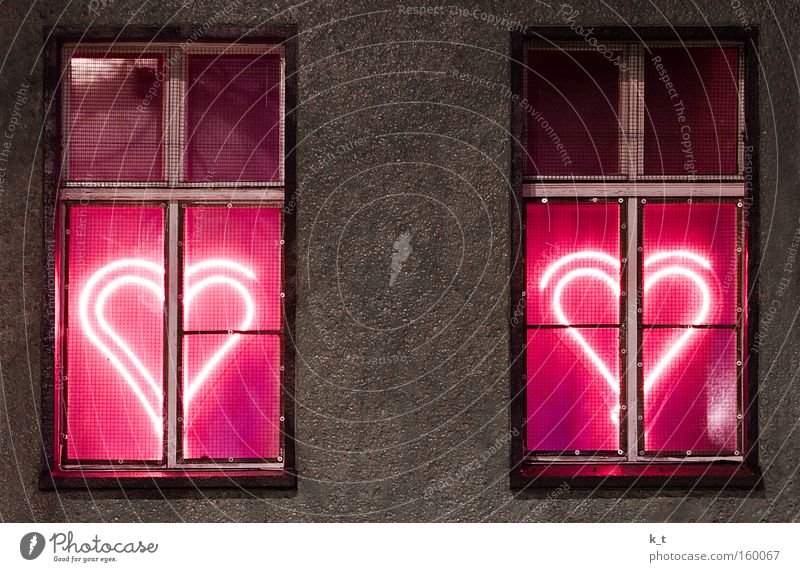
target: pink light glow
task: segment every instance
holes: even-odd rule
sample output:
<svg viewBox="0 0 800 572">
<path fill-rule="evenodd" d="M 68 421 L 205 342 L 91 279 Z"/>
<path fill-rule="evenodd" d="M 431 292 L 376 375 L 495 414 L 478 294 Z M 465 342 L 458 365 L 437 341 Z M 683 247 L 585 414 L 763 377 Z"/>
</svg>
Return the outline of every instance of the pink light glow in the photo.
<svg viewBox="0 0 800 572">
<path fill-rule="evenodd" d="M 645 450 L 651 452 L 735 453 L 737 440 L 738 386 L 736 325 L 741 291 L 737 205 L 730 201 L 690 202 L 645 204 L 642 217 L 643 281 L 645 295 L 643 299 L 641 355 L 644 390 L 643 414 Z"/>
<path fill-rule="evenodd" d="M 619 361 L 620 207 L 618 203 L 555 203 L 529 203 L 526 207 L 526 280 L 527 284 L 526 313 L 528 326 L 526 398 L 527 402 L 526 447 L 536 451 L 617 451 L 619 447 Z"/>
<path fill-rule="evenodd" d="M 225 285 L 236 291 L 242 298 L 246 305 L 246 312 L 237 330 L 247 330 L 252 323 L 255 312 L 255 308 L 253 298 L 249 290 L 240 282 L 226 276 L 214 274 L 201 280 L 188 289 L 184 297 L 184 316 L 188 315 L 190 304 L 195 297 L 207 287 L 217 285 Z M 213 354 L 203 366 L 195 377 L 190 382 L 185 376 L 184 411 L 184 416 L 188 410 L 192 398 L 224 356 L 238 341 L 241 334 L 235 333 L 230 336 L 217 352 Z M 202 262 L 189 268 L 186 273 L 187 279 L 198 272 L 216 268 L 232 269 L 255 281 L 256 277 L 250 269 L 231 261 L 215 259 Z"/>
<path fill-rule="evenodd" d="M 61 374 L 65 381 L 65 409 L 66 455 L 68 459 L 153 461 L 162 459 L 162 445 L 164 330 L 164 212 L 157 207 L 85 206 L 73 205 L 68 210 L 70 232 L 67 252 L 66 289 L 67 321 L 64 331 L 65 357 Z"/>
<path fill-rule="evenodd" d="M 696 273 L 683 267 L 675 266 L 669 266 L 650 275 L 645 282 L 644 286 L 645 294 L 651 289 L 654 284 L 666 277 L 674 276 L 687 278 L 695 284 L 702 298 L 701 306 L 691 325 L 702 324 L 708 315 L 711 304 L 711 297 L 710 290 L 706 282 Z M 668 366 L 678 355 L 695 332 L 691 328 L 685 330 L 646 376 L 644 382 L 644 390 L 646 394 Z M 699 257 L 689 259 L 697 262 L 708 269 L 710 265 L 706 259 Z M 656 261 L 668 259 L 672 253 L 658 253 L 653 258 L 658 257 Z M 651 258 L 645 261 L 645 266 L 653 263 Z"/>
<path fill-rule="evenodd" d="M 151 291 L 162 304 L 164 299 L 163 282 L 164 267 L 146 260 L 130 259 L 122 259 L 111 263 L 103 267 L 93 274 L 84 287 L 80 296 L 79 311 L 82 326 L 87 337 L 111 362 L 132 390 L 153 422 L 156 434 L 160 435 L 162 431 L 162 417 L 161 413 L 162 399 L 161 387 L 139 358 L 124 340 L 109 324 L 104 315 L 105 306 L 108 299 L 115 291 L 124 286 L 142 287 Z M 123 362 L 112 349 L 108 347 L 94 331 L 89 315 L 89 308 L 94 291 L 105 277 L 118 271 L 131 269 L 144 270 L 151 272 L 160 278 L 160 283 L 134 275 L 123 275 L 105 285 L 95 299 L 94 312 L 96 320 L 102 330 L 140 373 L 152 390 L 152 396 L 148 397 Z"/>
<path fill-rule="evenodd" d="M 621 293 L 618 280 L 604 271 L 589 267 L 571 270 L 558 281 L 553 291 L 552 300 L 553 311 L 561 324 L 568 326 L 572 324 L 562 306 L 561 299 L 563 291 L 571 281 L 581 278 L 590 278 L 604 283 L 617 299 Z M 682 277 L 688 279 L 694 283 L 702 300 L 701 306 L 692 324 L 702 324 L 708 315 L 711 304 L 711 296 L 709 287 L 700 275 L 682 266 L 669 266 L 649 275 L 644 285 L 645 294 L 658 282 L 668 277 Z M 563 267 L 578 260 L 594 263 L 602 263 L 619 270 L 619 262 L 601 252 L 589 251 L 582 251 L 561 257 L 546 270 L 540 283 L 540 290 L 545 290 L 551 278 Z M 570 327 L 566 330 L 581 347 L 586 357 L 599 371 L 615 393 L 619 394 L 619 378 L 609 368 L 576 328 Z M 666 368 L 676 357 L 694 333 L 693 329 L 687 329 L 676 341 L 663 356 L 645 379 L 644 390 L 648 391 Z M 711 268 L 709 261 L 703 257 L 687 251 L 666 251 L 653 254 L 645 260 L 644 266 L 649 267 L 660 262 L 676 258 L 683 259 L 697 264 L 705 268 Z"/>
<path fill-rule="evenodd" d="M 647 203 L 642 212 L 642 258 L 641 353 L 644 400 L 639 411 L 644 414 L 645 450 L 732 452 L 736 442 L 737 385 L 735 328 L 737 320 L 741 265 L 737 257 L 737 205 L 732 202 L 696 202 L 690 203 Z M 531 203 L 526 206 L 527 356 L 527 447 L 533 451 L 614 450 L 619 430 L 619 318 L 621 278 L 619 205 L 612 203 Z M 712 330 L 696 327 L 709 325 L 728 329 Z"/>
<path fill-rule="evenodd" d="M 589 278 L 603 282 L 608 286 L 614 296 L 618 298 L 620 293 L 619 282 L 606 272 L 592 268 L 578 268 L 569 272 L 561 278 L 555 286 L 552 301 L 553 311 L 560 323 L 568 326 L 572 324 L 562 308 L 561 299 L 565 287 L 574 280 L 582 278 Z M 540 290 L 544 290 L 555 273 L 568 264 L 578 260 L 582 260 L 607 264 L 618 271 L 620 266 L 619 261 L 602 252 L 590 251 L 582 251 L 562 257 L 550 266 L 545 272 L 540 283 Z M 617 375 L 613 374 L 594 349 L 577 329 L 571 327 L 566 330 L 580 345 L 588 358 L 599 371 L 615 393 L 619 394 L 619 381 Z M 614 410 L 611 414 L 613 418 L 618 419 L 618 411 Z"/>
<path fill-rule="evenodd" d="M 164 425 L 163 371 L 164 359 L 165 276 L 162 208 L 74 207 L 70 210 L 72 226 L 69 255 L 69 305 L 76 310 L 68 314 L 67 343 L 67 423 L 69 458 L 87 460 L 161 460 Z M 254 330 L 280 327 L 280 214 L 277 209 L 186 208 L 187 228 L 184 253 L 183 322 L 201 328 L 230 333 L 208 334 L 195 331 L 183 335 L 183 372 L 184 458 L 275 458 L 280 452 L 280 335 L 258 333 Z"/>
<path fill-rule="evenodd" d="M 81 293 L 79 311 L 84 332 L 93 344 L 105 355 L 127 383 L 153 421 L 155 432 L 160 435 L 163 430 L 161 386 L 156 383 L 154 375 L 144 366 L 139 358 L 124 340 L 108 323 L 103 313 L 109 297 L 122 287 L 131 286 L 150 290 L 162 304 L 164 299 L 163 278 L 163 267 L 145 260 L 123 259 L 111 263 L 97 270 L 87 282 Z M 89 307 L 95 291 L 104 278 L 116 272 L 129 269 L 147 270 L 156 274 L 161 279 L 159 283 L 133 275 L 122 275 L 107 283 L 95 297 L 94 314 L 101 329 L 141 375 L 152 390 L 154 405 L 124 363 L 124 359 L 108 346 L 94 331 L 89 315 Z M 242 283 L 227 276 L 212 274 L 191 287 L 184 296 L 184 310 L 187 314 L 191 302 L 201 291 L 210 286 L 223 284 L 236 290 L 246 303 L 247 311 L 238 329 L 247 330 L 252 322 L 255 311 L 252 295 Z M 191 399 L 226 353 L 234 346 L 240 337 L 238 333 L 232 335 L 208 360 L 194 379 L 186 384 L 187 389 L 184 395 L 185 407 L 188 408 Z M 233 269 L 254 280 L 255 276 L 252 271 L 232 261 L 215 259 L 202 262 L 186 270 L 186 277 L 215 268 Z"/>
<path fill-rule="evenodd" d="M 275 458 L 278 454 L 280 438 L 280 330 L 282 322 L 281 285 L 281 209 L 250 207 L 198 206 L 185 208 L 183 261 L 185 266 L 184 283 L 182 354 L 183 415 L 182 456 L 187 459 L 254 459 Z"/>
</svg>

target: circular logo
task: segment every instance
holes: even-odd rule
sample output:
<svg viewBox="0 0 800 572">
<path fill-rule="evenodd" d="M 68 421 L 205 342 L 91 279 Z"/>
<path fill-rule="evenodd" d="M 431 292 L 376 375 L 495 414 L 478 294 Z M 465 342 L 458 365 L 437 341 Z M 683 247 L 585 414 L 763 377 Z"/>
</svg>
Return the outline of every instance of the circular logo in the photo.
<svg viewBox="0 0 800 572">
<path fill-rule="evenodd" d="M 35 532 L 30 532 L 23 536 L 20 542 L 20 552 L 23 558 L 27 560 L 33 560 L 40 556 L 45 547 L 45 538 L 41 533 Z"/>
</svg>

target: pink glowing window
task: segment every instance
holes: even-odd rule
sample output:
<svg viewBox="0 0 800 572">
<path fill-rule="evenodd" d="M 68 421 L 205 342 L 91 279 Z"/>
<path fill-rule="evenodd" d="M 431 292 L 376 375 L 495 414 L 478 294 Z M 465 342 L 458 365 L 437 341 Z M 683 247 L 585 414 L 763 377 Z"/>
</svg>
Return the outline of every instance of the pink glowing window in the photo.
<svg viewBox="0 0 800 572">
<path fill-rule="evenodd" d="M 116 51 L 105 45 L 62 46 L 62 172 L 57 182 L 53 267 L 55 323 L 52 474 L 62 476 L 180 478 L 197 476 L 291 481 L 286 432 L 287 360 L 283 326 L 287 319 L 284 287 L 286 228 L 283 211 L 284 93 L 284 49 L 281 45 L 248 43 L 156 44 L 148 48 L 124 41 Z"/>
<path fill-rule="evenodd" d="M 274 207 L 206 205 L 174 207 L 183 225 L 182 239 L 176 246 L 183 251 L 180 266 L 170 268 L 165 259 L 166 207 L 75 205 L 68 206 L 67 295 L 68 318 L 64 362 L 66 374 L 63 382 L 65 419 L 64 458 L 65 463 L 117 462 L 123 465 L 144 461 L 161 465 L 174 446 L 178 463 L 272 462 L 281 456 L 282 280 L 281 210 Z M 180 387 L 170 388 L 168 340 L 169 284 L 172 272 L 182 277 L 176 311 L 182 318 L 177 341 L 181 350 Z M 166 443 L 171 417 L 166 407 L 173 391 L 180 404 L 174 417 L 181 432 L 181 443 Z"/>
<path fill-rule="evenodd" d="M 663 454 L 673 452 L 714 455 L 731 454 L 738 449 L 739 375 L 737 323 L 742 309 L 738 301 L 742 260 L 738 219 L 740 210 L 736 202 L 684 203 L 646 204 L 643 208 L 643 278 L 642 352 L 644 409 L 643 416 L 644 452 Z"/>
<path fill-rule="evenodd" d="M 526 173 L 531 176 L 598 176 L 615 175 L 620 172 L 620 66 L 614 63 L 623 53 L 615 52 L 605 55 L 594 50 L 568 51 L 549 49 L 528 50 L 526 62 L 527 102 L 525 106 Z"/>
<path fill-rule="evenodd" d="M 620 440 L 620 372 L 619 368 L 620 318 L 620 204 L 616 202 L 572 202 L 528 203 L 526 220 L 527 232 L 526 246 L 528 307 L 527 312 L 527 408 L 526 439 L 530 450 L 553 453 L 576 452 L 618 451 Z"/>
<path fill-rule="evenodd" d="M 653 49 L 645 58 L 644 90 L 645 94 L 644 173 L 651 175 L 680 175 L 693 177 L 711 174 L 734 174 L 738 172 L 737 148 L 739 144 L 739 100 L 740 96 L 738 50 L 707 47 L 671 47 Z"/>
<path fill-rule="evenodd" d="M 186 178 L 190 181 L 271 181 L 281 178 L 282 129 L 281 120 L 281 61 L 278 55 L 214 54 L 214 55 L 190 55 L 187 62 L 189 84 L 186 96 L 187 145 L 185 158 Z"/>
<path fill-rule="evenodd" d="M 755 112 L 745 109 L 746 43 L 739 38 L 669 40 L 641 30 L 641 40 L 614 41 L 599 27 L 595 45 L 562 39 L 562 32 L 523 34 L 513 42 L 512 80 L 517 90 L 511 129 L 525 137 L 512 147 L 515 189 L 511 220 L 512 258 L 511 350 L 512 422 L 519 433 L 512 442 L 512 486 L 543 486 L 574 477 L 602 484 L 640 477 L 669 485 L 676 466 L 690 479 L 704 480 L 708 468 L 752 484 L 759 473 L 754 450 L 755 394 L 747 384 L 754 367 L 748 357 L 748 235 L 753 229 L 746 219 L 753 192 L 746 165 L 753 162 L 754 130 L 744 128 Z"/>
<path fill-rule="evenodd" d="M 628 269 L 622 241 L 632 223 L 620 215 L 629 208 L 627 201 L 533 201 L 526 205 L 526 304 L 527 326 L 526 353 L 526 441 L 528 450 L 538 455 L 626 455 L 622 443 L 639 443 L 636 456 L 737 456 L 741 449 L 741 333 L 743 263 L 742 202 L 735 200 L 646 202 L 626 215 L 640 218 L 641 246 L 634 252 L 641 279 L 638 298 L 629 299 L 631 287 L 623 281 Z M 640 423 L 636 435 L 627 435 L 625 410 L 638 410 Z M 637 391 L 625 389 L 635 370 Z"/>
<path fill-rule="evenodd" d="M 281 218 L 279 209 L 251 207 L 197 206 L 184 209 L 184 224 L 182 306 L 183 328 L 182 424 L 183 430 L 182 454 L 185 459 L 269 459 L 279 457 L 280 417 L 281 309 Z"/>
<path fill-rule="evenodd" d="M 163 452 L 164 422 L 164 355 L 165 341 L 164 318 L 165 301 L 164 296 L 164 209 L 157 207 L 73 206 L 68 211 L 70 233 L 67 253 L 68 312 L 65 354 L 65 456 L 68 461 L 116 460 L 125 461 L 161 461 Z"/>
<path fill-rule="evenodd" d="M 158 54 L 121 54 L 87 53 L 72 56 L 68 68 L 67 111 L 69 119 L 65 132 L 67 165 L 67 178 L 72 181 L 139 182 L 164 180 L 164 57 Z"/>
</svg>

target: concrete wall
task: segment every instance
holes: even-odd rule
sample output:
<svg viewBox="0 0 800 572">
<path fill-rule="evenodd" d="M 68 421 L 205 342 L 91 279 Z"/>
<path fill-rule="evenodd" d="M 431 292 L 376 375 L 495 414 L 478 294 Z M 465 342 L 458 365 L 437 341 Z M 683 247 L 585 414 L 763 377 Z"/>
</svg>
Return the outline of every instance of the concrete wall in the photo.
<svg viewBox="0 0 800 572">
<path fill-rule="evenodd" d="M 465 2 L 461 7 L 477 15 L 406 15 L 391 1 L 240 2 L 228 23 L 242 25 L 272 22 L 297 23 L 300 28 L 299 130 L 297 439 L 300 482 L 297 494 L 208 491 L 52 494 L 36 490 L 41 448 L 39 432 L 39 308 L 43 260 L 41 233 L 42 26 L 173 25 L 200 27 L 220 9 L 221 2 L 86 0 L 29 3 L 15 0 L 4 3 L 0 31 L 0 128 L 16 122 L 1 195 L 0 318 L 0 519 L 5 520 L 83 521 L 464 520 L 537 521 L 798 520 L 798 355 L 800 339 L 793 333 L 800 295 L 797 265 L 788 268 L 790 242 L 800 223 L 797 54 L 800 41 L 798 2 L 641 1 L 571 2 L 581 23 L 624 25 L 758 25 L 761 31 L 761 193 L 754 206 L 761 218 L 760 293 L 763 320 L 776 299 L 783 304 L 767 324 L 760 348 L 761 464 L 767 474 L 765 490 L 753 493 L 677 492 L 597 492 L 573 490 L 517 496 L 507 487 L 508 378 L 507 373 L 509 102 L 503 92 L 459 81 L 452 72 L 462 72 L 507 85 L 509 33 L 489 23 L 484 13 L 540 25 L 565 25 L 554 2 Z M 390 287 L 391 246 L 403 230 L 411 232 L 413 252 Z M 781 278 L 791 279 L 785 294 L 778 298 L 777 287 Z M 28 84 L 26 100 L 14 109 L 18 92 Z M 459 470 L 476 457 L 486 459 Z"/>
</svg>

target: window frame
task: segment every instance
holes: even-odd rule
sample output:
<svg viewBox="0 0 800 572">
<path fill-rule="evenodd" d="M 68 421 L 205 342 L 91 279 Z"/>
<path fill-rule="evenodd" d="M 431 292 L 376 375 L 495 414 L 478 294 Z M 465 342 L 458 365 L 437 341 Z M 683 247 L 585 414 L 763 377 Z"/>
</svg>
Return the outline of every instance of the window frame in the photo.
<svg viewBox="0 0 800 572">
<path fill-rule="evenodd" d="M 758 464 L 758 365 L 757 352 L 748 350 L 747 342 L 755 339 L 758 321 L 756 257 L 746 253 L 758 253 L 758 214 L 753 207 L 758 188 L 758 76 L 756 62 L 757 31 L 733 27 L 699 28 L 651 28 L 593 27 L 593 35 L 601 44 L 624 48 L 627 58 L 639 57 L 637 74 L 621 70 L 620 104 L 623 127 L 619 143 L 619 161 L 635 168 L 621 175 L 593 176 L 532 176 L 526 173 L 527 151 L 525 142 L 526 114 L 523 104 L 527 95 L 526 51 L 532 47 L 595 49 L 575 36 L 572 29 L 528 26 L 524 32 L 512 32 L 510 50 L 512 166 L 512 198 L 509 209 L 510 227 L 509 375 L 511 392 L 510 417 L 513 438 L 510 447 L 510 486 L 515 489 L 558 487 L 566 481 L 577 487 L 635 488 L 644 487 L 752 487 L 761 485 L 761 473 Z M 627 259 L 637 264 L 622 263 L 621 284 L 632 281 L 640 287 L 641 273 L 636 249 L 641 245 L 642 199 L 661 203 L 692 198 L 700 202 L 704 197 L 736 200 L 750 210 L 747 220 L 742 223 L 742 207 L 738 212 L 738 222 L 745 225 L 746 246 L 739 259 L 748 265 L 740 264 L 739 291 L 745 276 L 747 292 L 740 292 L 738 300 L 744 305 L 738 341 L 741 358 L 742 389 L 741 455 L 723 458 L 649 456 L 642 453 L 631 435 L 642 437 L 635 411 L 628 412 L 626 429 L 620 433 L 625 459 L 530 455 L 525 451 L 527 343 L 525 244 L 526 205 L 531 201 L 619 200 L 622 207 L 620 222 L 633 218 L 637 222 L 621 232 L 620 242 L 628 247 Z M 628 113 L 634 108 L 640 118 L 643 112 L 638 93 L 643 88 L 642 45 L 662 47 L 667 44 L 679 47 L 709 44 L 715 46 L 735 45 L 740 48 L 739 69 L 739 117 L 738 173 L 733 175 L 644 175 L 643 170 L 643 125 Z M 629 348 L 623 370 L 637 365 L 641 333 L 635 338 L 621 331 L 620 346 Z M 641 332 L 638 296 L 627 297 L 626 330 Z M 640 370 L 634 376 L 621 377 L 620 397 L 640 397 Z M 625 97 L 632 103 L 624 108 Z"/>
<path fill-rule="evenodd" d="M 42 489 L 148 488 L 219 487 L 246 488 L 296 488 L 294 383 L 295 379 L 295 228 L 296 196 L 296 175 L 297 31 L 295 25 L 248 28 L 209 28 L 199 40 L 180 28 L 95 28 L 88 39 L 83 29 L 58 27 L 47 30 L 44 54 L 43 223 L 45 258 L 42 307 L 41 416 L 43 455 L 39 484 Z M 281 408 L 281 456 L 274 462 L 237 464 L 174 463 L 180 448 L 179 419 L 171 419 L 165 426 L 166 464 L 140 469 L 126 463 L 118 468 L 65 464 L 58 456 L 61 416 L 56 367 L 56 348 L 65 351 L 65 344 L 56 339 L 63 334 L 63 294 L 56 291 L 66 263 L 66 214 L 70 204 L 102 204 L 103 200 L 134 205 L 155 204 L 164 208 L 165 282 L 167 318 L 165 328 L 165 354 L 175 355 L 181 348 L 178 297 L 182 272 L 179 239 L 183 232 L 184 206 L 232 205 L 238 207 L 257 206 L 280 209 L 282 249 Z M 174 52 L 182 65 L 195 52 L 263 53 L 268 49 L 282 55 L 281 163 L 279 180 L 231 182 L 187 181 L 182 161 L 170 160 L 171 151 L 184 148 L 184 118 L 179 129 L 170 129 L 170 114 L 186 115 L 182 97 L 170 108 L 169 97 L 183 93 L 174 76 L 167 76 L 164 89 L 164 122 L 163 182 L 90 182 L 69 180 L 62 125 L 68 119 L 64 73 L 65 54 L 76 47 L 81 54 L 92 49 L 115 54 L 129 45 L 138 53 L 163 50 L 167 58 Z M 165 385 L 169 404 L 165 401 L 165 417 L 178 414 L 180 376 L 176 368 L 170 368 L 165 359 Z M 173 446 L 167 449 L 167 432 Z"/>
</svg>

